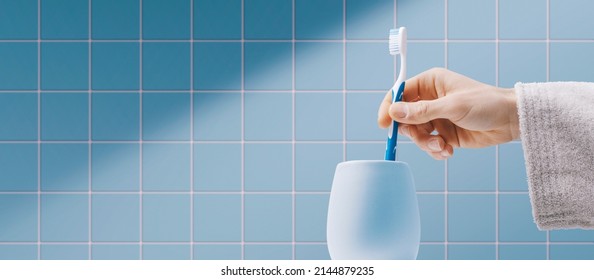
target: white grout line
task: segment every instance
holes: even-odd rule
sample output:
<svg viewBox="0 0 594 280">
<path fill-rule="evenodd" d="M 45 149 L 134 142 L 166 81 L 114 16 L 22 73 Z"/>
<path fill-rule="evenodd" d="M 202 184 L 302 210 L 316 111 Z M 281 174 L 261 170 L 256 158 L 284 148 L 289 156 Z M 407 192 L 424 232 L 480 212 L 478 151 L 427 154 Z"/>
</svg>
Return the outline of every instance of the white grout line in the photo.
<svg viewBox="0 0 594 280">
<path fill-rule="evenodd" d="M 546 81 L 550 83 L 550 27 L 550 0 L 547 0 L 546 3 L 546 38 Z M 547 260 L 550 260 L 550 230 L 546 230 L 546 254 Z"/>
<path fill-rule="evenodd" d="M 38 0 L 38 12 L 37 16 L 38 24 L 38 36 L 37 43 L 38 47 L 37 52 L 38 57 L 37 58 L 37 122 L 38 127 L 37 136 L 37 208 L 37 259 L 41 260 L 41 0 Z"/>
<path fill-rule="evenodd" d="M 495 148 L 495 220 L 496 224 L 495 231 L 495 247 L 496 259 L 499 259 L 499 195 L 499 145 L 496 145 Z M 499 36 L 499 0 L 495 0 L 495 86 L 499 87 Z"/>
<path fill-rule="evenodd" d="M 92 259 L 92 0 L 88 0 L 88 260 Z"/>
<path fill-rule="evenodd" d="M 143 76 L 143 9 L 143 0 L 139 0 L 139 92 L 139 140 L 139 211 L 139 259 L 143 259 L 143 218 L 144 220 L 143 211 L 143 144 Z"/>
<path fill-rule="evenodd" d="M 194 200 L 194 132 L 194 71 L 193 73 L 194 65 L 194 40 L 193 42 L 194 30 L 193 28 L 194 24 L 194 1 L 190 1 L 190 38 L 192 39 L 190 42 L 190 110 L 191 108 L 190 115 L 190 239 L 191 243 L 190 248 L 190 259 L 194 260 L 194 207 L 195 209 Z"/>
<path fill-rule="evenodd" d="M 93 90 L 94 93 L 116 93 L 120 94 L 131 93 L 137 93 L 139 90 Z M 193 92 L 200 93 L 211 93 L 215 92 L 230 93 L 241 93 L 241 90 L 234 90 L 193 90 Z M 292 93 L 294 90 L 266 90 L 244 90 L 244 92 L 263 93 L 261 92 L 276 93 Z M 342 90 L 295 90 L 295 92 L 316 93 L 340 93 Z M 168 93 L 186 93 L 190 90 L 142 90 L 145 92 L 154 92 L 161 93 L 165 91 Z M 87 91 L 82 89 L 78 90 L 65 89 L 63 90 L 44 90 L 44 92 L 51 93 L 60 93 L 69 92 L 78 93 L 82 91 Z M 385 90 L 349 90 L 350 92 L 365 93 L 385 93 Z M 30 93 L 35 93 L 35 90 L 0 90 L 0 93 L 4 92 L 11 93 L 17 92 Z"/>
<path fill-rule="evenodd" d="M 245 78 L 245 74 L 244 70 L 245 66 L 245 34 L 245 0 L 241 0 L 241 259 L 244 260 L 245 258 Z"/>
<path fill-rule="evenodd" d="M 226 242 L 222 241 L 182 242 L 175 241 L 169 242 L 148 242 L 148 241 L 143 244 L 158 245 L 189 245 L 193 243 L 196 245 L 241 245 L 241 242 L 233 241 Z M 546 241 L 516 241 L 507 241 L 498 243 L 501 245 L 547 245 Z M 94 245 L 138 245 L 138 242 L 128 241 L 94 241 Z M 264 241 L 260 242 L 245 242 L 245 244 L 252 245 L 291 245 L 292 241 L 267 241 L 269 242 Z M 555 241 L 554 245 L 590 245 L 594 246 L 594 241 Z M 42 245 L 86 245 L 88 242 L 81 241 L 79 242 L 73 241 L 71 242 L 41 242 Z M 496 242 L 472 242 L 456 241 L 448 243 L 458 245 L 494 245 Z M 15 242 L 0 242 L 0 245 L 36 245 L 37 241 L 17 241 Z M 328 242 L 318 241 L 303 241 L 295 243 L 299 245 L 324 245 Z M 444 242 L 436 241 L 427 241 L 423 242 L 419 242 L 423 245 L 440 245 Z"/>
<path fill-rule="evenodd" d="M 347 103 L 346 76 L 347 78 L 346 71 L 346 58 L 347 60 L 346 51 L 346 11 L 347 5 L 346 0 L 343 0 L 343 10 L 342 33 L 343 37 L 342 40 L 342 44 L 343 50 L 342 48 L 343 67 L 342 71 L 343 76 L 342 87 L 343 106 L 342 115 L 342 143 L 343 157 L 343 161 L 347 161 L 347 129 L 346 118 Z"/>
<path fill-rule="evenodd" d="M 296 197 L 296 149 L 295 145 L 296 141 L 296 103 L 295 105 L 296 99 L 295 93 L 296 85 L 296 73 L 295 75 L 296 68 L 295 49 L 296 47 L 295 42 L 296 36 L 295 32 L 296 28 L 296 21 L 295 0 L 292 0 L 292 190 L 291 194 L 292 198 L 292 259 L 295 260 L 296 258 Z"/>
<path fill-rule="evenodd" d="M 188 42 L 201 43 L 239 43 L 243 42 L 252 43 L 291 43 L 293 39 L 281 39 L 277 40 L 263 39 L 237 40 L 238 39 L 206 40 L 177 40 L 173 39 L 161 40 L 155 40 L 149 39 L 145 40 L 125 39 L 118 40 L 110 39 L 93 39 L 94 42 L 109 43 L 132 43 L 142 41 L 152 43 L 170 43 L 174 42 L 183 43 L 190 43 Z M 507 43 L 510 42 L 522 43 L 531 42 L 548 42 L 573 43 L 590 43 L 594 42 L 594 39 L 507 39 L 501 39 L 498 41 Z M 350 39 L 346 40 L 338 39 L 296 39 L 295 42 L 317 42 L 340 43 L 344 42 L 367 43 L 388 43 L 388 39 Z M 462 43 L 492 43 L 496 41 L 495 39 L 447 39 L 451 42 Z M 42 39 L 41 42 L 62 43 L 84 43 L 88 41 L 84 39 L 75 39 L 71 40 L 57 39 Z M 0 43 L 25 43 L 29 42 L 34 43 L 39 40 L 34 39 L 0 39 Z M 444 41 L 443 39 L 407 39 L 407 42 L 422 43 L 440 43 Z"/>
<path fill-rule="evenodd" d="M 148 195 L 182 195 L 191 193 L 205 195 L 203 194 L 218 195 L 234 195 L 241 194 L 241 191 L 144 191 L 143 194 Z M 448 191 L 449 194 L 464 195 L 496 195 L 495 191 L 487 192 L 489 191 Z M 53 195 L 63 194 L 61 195 L 69 194 L 78 195 L 86 193 L 86 191 L 40 191 L 39 194 L 46 195 L 44 194 Z M 93 194 L 110 195 L 115 195 L 138 194 L 138 192 L 132 191 L 93 191 Z M 245 194 L 291 194 L 293 191 L 244 191 Z M 36 191 L 0 191 L 0 195 L 11 195 L 34 194 L 39 193 Z M 295 194 L 306 195 L 329 194 L 331 191 L 295 191 Z M 499 191 L 498 194 L 513 195 L 528 195 L 528 191 Z M 417 191 L 417 194 L 424 195 L 442 195 L 446 193 L 445 191 Z"/>
<path fill-rule="evenodd" d="M 447 260 L 449 251 L 448 246 L 448 241 L 449 237 L 448 235 L 449 227 L 448 214 L 449 216 L 448 209 L 449 196 L 448 191 L 448 179 L 449 181 L 448 171 L 449 159 L 445 159 L 444 162 L 444 216 L 444 223 L 445 227 L 444 232 L 444 259 Z M 448 0 L 445 0 L 444 7 L 444 66 L 447 70 L 448 66 Z"/>
<path fill-rule="evenodd" d="M 187 144 L 191 143 L 208 144 L 239 144 L 243 142 L 239 140 L 194 140 L 144 140 L 143 143 L 164 144 Z M 293 140 L 245 140 L 244 143 L 257 144 L 291 144 Z M 295 140 L 295 143 L 320 144 L 340 144 L 344 141 L 338 140 Z M 92 143 L 115 144 L 129 144 L 140 143 L 140 140 L 93 140 Z M 65 144 L 83 144 L 89 142 L 86 140 L 48 140 L 46 141 L 39 141 L 40 143 Z M 348 143 L 367 144 L 382 144 L 386 141 L 374 140 L 349 140 Z M 0 141 L 0 144 L 21 144 L 35 143 L 39 142 L 35 140 L 14 141 Z M 398 143 L 412 144 L 412 141 L 402 141 Z"/>
</svg>

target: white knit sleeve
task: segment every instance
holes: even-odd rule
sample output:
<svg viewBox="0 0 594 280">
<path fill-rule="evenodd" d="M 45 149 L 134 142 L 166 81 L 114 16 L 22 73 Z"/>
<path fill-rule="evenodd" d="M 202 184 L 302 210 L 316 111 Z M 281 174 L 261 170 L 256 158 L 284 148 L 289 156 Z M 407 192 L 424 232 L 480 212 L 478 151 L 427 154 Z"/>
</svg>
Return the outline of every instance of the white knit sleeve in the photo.
<svg viewBox="0 0 594 280">
<path fill-rule="evenodd" d="M 534 219 L 538 227 L 543 230 L 577 228 L 594 229 L 594 83 L 568 82 L 516 84 L 515 89 L 518 100 L 518 109 L 522 142 L 526 163 L 530 195 Z"/>
</svg>

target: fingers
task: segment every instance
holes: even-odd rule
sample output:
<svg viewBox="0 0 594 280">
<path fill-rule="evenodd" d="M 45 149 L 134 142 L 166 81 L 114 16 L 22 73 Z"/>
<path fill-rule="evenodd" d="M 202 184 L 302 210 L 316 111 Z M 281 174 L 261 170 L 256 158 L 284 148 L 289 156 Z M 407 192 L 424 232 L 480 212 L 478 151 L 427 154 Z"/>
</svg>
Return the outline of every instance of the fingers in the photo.
<svg viewBox="0 0 594 280">
<path fill-rule="evenodd" d="M 433 127 L 432 123 L 424 123 L 426 124 L 414 125 L 399 125 L 399 133 L 409 137 L 419 148 L 426 152 L 435 159 L 440 160 L 447 159 L 453 155 L 453 149 L 452 145 L 448 144 L 440 135 L 432 135 Z"/>
<path fill-rule="evenodd" d="M 389 114 L 391 118 L 400 123 L 413 124 L 420 124 L 429 122 L 436 119 L 451 119 L 460 114 L 460 108 L 452 97 L 447 96 L 442 98 L 431 100 L 423 100 L 416 102 L 397 102 L 389 106 Z"/>
<path fill-rule="evenodd" d="M 392 102 L 392 90 L 389 90 L 382 101 L 379 108 L 378 113 L 378 125 L 382 128 L 386 128 L 390 125 L 392 120 L 389 114 L 388 115 L 388 111 Z"/>
</svg>

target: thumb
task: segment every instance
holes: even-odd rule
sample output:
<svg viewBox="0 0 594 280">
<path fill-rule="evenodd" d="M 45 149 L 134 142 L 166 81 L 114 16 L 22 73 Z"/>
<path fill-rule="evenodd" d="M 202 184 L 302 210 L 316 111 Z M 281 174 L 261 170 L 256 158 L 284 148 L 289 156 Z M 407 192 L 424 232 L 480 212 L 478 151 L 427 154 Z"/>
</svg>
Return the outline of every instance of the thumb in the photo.
<svg viewBox="0 0 594 280">
<path fill-rule="evenodd" d="M 419 124 L 426 123 L 435 119 L 449 119 L 456 114 L 453 104 L 447 96 L 446 97 L 430 100 L 423 100 L 415 102 L 396 102 L 391 105 L 389 111 L 390 116 L 397 122 L 409 124 Z"/>
</svg>

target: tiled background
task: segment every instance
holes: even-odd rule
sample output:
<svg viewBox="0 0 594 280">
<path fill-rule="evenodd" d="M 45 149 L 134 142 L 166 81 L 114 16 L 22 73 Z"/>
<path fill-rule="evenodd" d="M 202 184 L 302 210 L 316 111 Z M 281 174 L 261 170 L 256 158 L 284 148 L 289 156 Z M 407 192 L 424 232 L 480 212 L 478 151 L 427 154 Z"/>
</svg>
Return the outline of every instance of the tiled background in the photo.
<svg viewBox="0 0 594 280">
<path fill-rule="evenodd" d="M 577 80 L 594 81 L 590 65 L 594 65 L 594 1 L 583 0 L 166 0 L 0 0 L 0 259 L 328 259 L 325 240 L 326 210 L 334 167 L 339 161 L 355 159 L 380 159 L 383 155 L 385 131 L 376 127 L 376 108 L 397 74 L 395 60 L 387 51 L 387 30 L 395 26 L 409 27 L 409 76 L 435 66 L 446 67 L 487 83 L 510 87 L 517 81 Z M 422 217 L 422 242 L 419 259 L 594 259 L 594 231 L 538 231 L 532 220 L 520 141 L 480 150 L 458 150 L 449 161 L 435 161 L 403 138 L 398 157 L 411 165 L 416 181 Z"/>
</svg>

